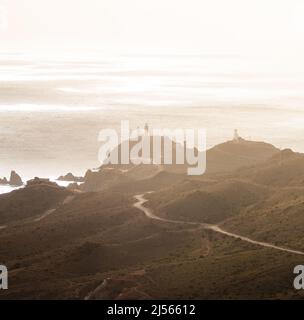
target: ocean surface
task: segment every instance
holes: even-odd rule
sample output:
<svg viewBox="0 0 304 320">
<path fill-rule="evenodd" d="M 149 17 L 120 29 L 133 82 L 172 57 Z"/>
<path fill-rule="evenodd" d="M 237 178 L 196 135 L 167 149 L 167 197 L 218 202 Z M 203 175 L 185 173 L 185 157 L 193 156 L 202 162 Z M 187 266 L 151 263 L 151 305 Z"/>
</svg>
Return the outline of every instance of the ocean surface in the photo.
<svg viewBox="0 0 304 320">
<path fill-rule="evenodd" d="M 296 68 L 280 67 L 280 63 L 274 64 L 273 60 L 248 57 L 217 55 L 110 55 L 98 54 L 49 57 L 5 53 L 0 55 L 0 177 L 9 175 L 10 170 L 16 170 L 25 180 L 35 176 L 44 177 L 57 176 L 70 172 L 80 176 L 89 168 L 99 167 L 98 152 L 100 145 L 97 138 L 100 130 L 106 128 L 119 129 L 121 120 L 129 120 L 132 128 L 142 127 L 146 121 L 154 128 L 205 128 L 207 132 L 207 147 L 232 139 L 234 128 L 238 129 L 240 135 L 246 139 L 267 141 L 281 148 L 291 148 L 297 151 L 304 151 L 304 73 Z"/>
</svg>

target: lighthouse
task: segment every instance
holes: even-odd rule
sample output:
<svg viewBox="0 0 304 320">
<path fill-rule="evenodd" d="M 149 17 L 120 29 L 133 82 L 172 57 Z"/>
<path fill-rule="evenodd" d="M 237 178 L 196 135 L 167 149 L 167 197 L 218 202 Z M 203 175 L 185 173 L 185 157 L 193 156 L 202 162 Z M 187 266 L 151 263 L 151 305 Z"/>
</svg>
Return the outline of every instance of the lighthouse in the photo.
<svg viewBox="0 0 304 320">
<path fill-rule="evenodd" d="M 233 141 L 238 142 L 240 138 L 239 133 L 238 135 L 238 130 L 236 129 L 235 128 L 234 133 Z"/>
</svg>

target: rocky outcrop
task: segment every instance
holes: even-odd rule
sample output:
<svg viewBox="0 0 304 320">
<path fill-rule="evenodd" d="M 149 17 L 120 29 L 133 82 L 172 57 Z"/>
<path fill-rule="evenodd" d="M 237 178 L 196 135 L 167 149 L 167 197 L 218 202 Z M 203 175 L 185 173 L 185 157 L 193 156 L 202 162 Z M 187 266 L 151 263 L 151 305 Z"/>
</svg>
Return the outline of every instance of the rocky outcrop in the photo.
<svg viewBox="0 0 304 320">
<path fill-rule="evenodd" d="M 70 183 L 67 187 L 67 190 L 74 191 L 80 191 L 80 189 L 79 185 L 75 182 L 74 183 Z"/>
<path fill-rule="evenodd" d="M 85 175 L 85 182 L 80 185 L 80 190 L 86 192 L 90 192 L 103 191 L 110 188 L 120 185 L 127 184 L 127 183 L 132 184 L 134 180 L 130 178 L 119 170 L 110 170 L 103 169 L 96 171 L 88 170 Z"/>
<path fill-rule="evenodd" d="M 11 171 L 10 180 L 9 179 L 9 184 L 13 186 L 22 186 L 23 184 L 23 182 L 21 178 L 15 171 Z"/>
<path fill-rule="evenodd" d="M 5 176 L 4 178 L 0 178 L 0 185 L 5 185 L 18 186 L 22 186 L 23 184 L 23 182 L 21 178 L 15 171 L 11 171 L 10 177 L 9 181 Z"/>
<path fill-rule="evenodd" d="M 2 180 L 0 177 L 0 185 L 5 185 L 9 184 L 9 183 L 6 177 L 5 176 Z"/>
<path fill-rule="evenodd" d="M 27 181 L 27 186 L 42 185 L 57 186 L 58 188 L 58 185 L 54 182 L 50 181 L 50 180 L 45 178 L 41 178 L 35 177 L 36 178 Z"/>
<path fill-rule="evenodd" d="M 61 176 L 56 180 L 63 181 L 79 182 L 84 182 L 84 178 L 82 177 L 77 177 L 72 174 L 73 173 L 69 173 L 63 176 Z"/>
</svg>

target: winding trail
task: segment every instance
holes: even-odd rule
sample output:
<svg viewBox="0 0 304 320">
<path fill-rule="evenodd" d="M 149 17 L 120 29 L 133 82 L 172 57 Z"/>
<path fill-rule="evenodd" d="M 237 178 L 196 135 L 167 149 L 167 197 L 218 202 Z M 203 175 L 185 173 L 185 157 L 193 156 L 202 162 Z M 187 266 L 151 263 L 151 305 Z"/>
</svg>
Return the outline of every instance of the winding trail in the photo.
<svg viewBox="0 0 304 320">
<path fill-rule="evenodd" d="M 60 204 L 55 208 L 50 209 L 46 210 L 43 214 L 33 219 L 26 223 L 31 223 L 38 222 L 44 219 L 56 211 L 60 206 L 68 204 L 75 199 L 75 195 L 69 195 L 63 200 L 61 204 Z M 0 225 L 0 230 L 6 229 L 9 226 L 5 225 Z"/>
<path fill-rule="evenodd" d="M 104 279 L 102 283 L 93 290 L 86 295 L 84 299 L 85 300 L 95 300 L 97 298 L 98 300 L 98 296 L 103 293 L 103 292 L 106 288 L 108 285 L 108 279 Z"/>
<path fill-rule="evenodd" d="M 44 219 L 51 214 L 56 211 L 56 208 L 52 208 L 54 209 L 50 209 L 46 211 L 40 216 L 39 217 L 34 219 L 34 222 L 36 222 L 40 221 Z"/>
<path fill-rule="evenodd" d="M 76 195 L 70 195 L 68 196 L 64 199 L 62 203 L 55 208 L 50 209 L 46 211 L 40 216 L 39 217 L 34 219 L 33 221 L 36 222 L 40 221 L 44 219 L 51 214 L 57 210 L 60 205 L 64 205 L 68 204 L 72 201 L 74 200 L 75 196 Z"/>
<path fill-rule="evenodd" d="M 140 194 L 133 197 L 138 201 L 132 205 L 142 211 L 147 217 L 151 219 L 169 223 L 195 225 L 199 225 L 208 230 L 211 230 L 217 233 L 219 233 L 229 237 L 237 239 L 256 245 L 263 247 L 271 248 L 277 250 L 294 254 L 300 255 L 304 255 L 304 252 L 302 251 L 290 249 L 283 247 L 278 246 L 268 243 L 258 241 L 233 233 L 224 230 L 217 225 L 208 224 L 196 222 L 192 222 L 175 220 L 167 219 L 156 216 L 152 211 L 152 210 L 144 206 L 144 205 L 148 200 L 144 198 L 145 194 Z"/>
</svg>

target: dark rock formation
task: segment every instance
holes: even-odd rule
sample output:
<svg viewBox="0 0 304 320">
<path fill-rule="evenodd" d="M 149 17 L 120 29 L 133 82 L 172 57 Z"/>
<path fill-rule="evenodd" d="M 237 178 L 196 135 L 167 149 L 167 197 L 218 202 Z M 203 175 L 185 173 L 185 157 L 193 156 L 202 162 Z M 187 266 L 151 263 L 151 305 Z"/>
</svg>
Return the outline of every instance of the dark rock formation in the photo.
<svg viewBox="0 0 304 320">
<path fill-rule="evenodd" d="M 35 177 L 36 178 L 27 181 L 27 186 L 42 185 L 59 186 L 54 182 L 53 182 L 48 179 L 41 178 Z"/>
<path fill-rule="evenodd" d="M 79 182 L 84 182 L 84 178 L 82 177 L 77 177 L 72 174 L 73 173 L 69 173 L 63 176 L 61 176 L 56 180 L 63 181 Z"/>
<path fill-rule="evenodd" d="M 132 184 L 133 180 L 119 170 L 110 170 L 102 169 L 98 171 L 88 170 L 85 175 L 85 182 L 80 185 L 80 190 L 85 192 L 89 192 L 102 191 L 115 186 L 130 183 L 128 184 Z"/>
<path fill-rule="evenodd" d="M 75 190 L 79 191 L 80 189 L 79 185 L 75 182 L 74 183 L 70 183 L 67 187 L 67 190 L 75 191 Z"/>
<path fill-rule="evenodd" d="M 22 186 L 23 184 L 21 177 L 14 171 L 11 171 L 10 180 L 9 179 L 9 184 L 13 186 Z"/>
<path fill-rule="evenodd" d="M 0 177 L 0 185 L 5 185 L 9 184 L 9 183 L 6 177 L 5 176 L 2 180 Z"/>
</svg>

